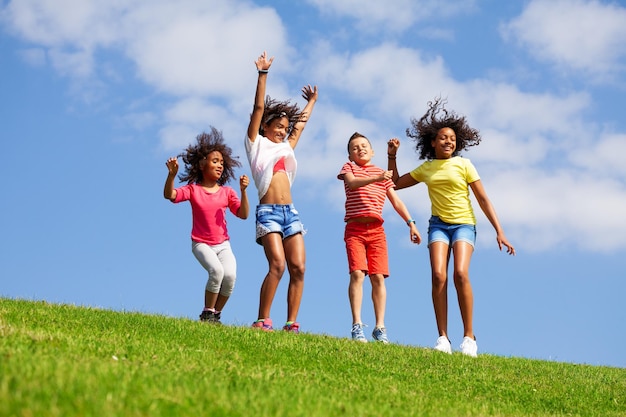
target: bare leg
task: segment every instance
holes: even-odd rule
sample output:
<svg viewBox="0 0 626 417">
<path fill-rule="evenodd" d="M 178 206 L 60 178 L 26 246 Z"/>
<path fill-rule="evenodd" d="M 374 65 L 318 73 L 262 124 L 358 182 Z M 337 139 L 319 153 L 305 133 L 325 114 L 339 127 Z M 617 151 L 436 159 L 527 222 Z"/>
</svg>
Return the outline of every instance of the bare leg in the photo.
<svg viewBox="0 0 626 417">
<path fill-rule="evenodd" d="M 306 257 L 303 235 L 299 233 L 285 239 L 283 242 L 286 259 L 290 277 L 287 298 L 288 311 L 287 312 L 287 322 L 296 322 L 300 306 L 303 292 Z"/>
<path fill-rule="evenodd" d="M 458 240 L 453 246 L 454 266 L 454 281 L 461 315 L 464 327 L 464 336 L 474 339 L 473 324 L 473 293 L 469 277 L 469 268 L 473 249 L 472 245 Z"/>
<path fill-rule="evenodd" d="M 216 302 L 218 298 L 218 294 L 217 293 L 213 293 L 205 290 L 205 294 L 204 301 L 205 308 L 211 308 L 215 309 L 216 307 Z"/>
<path fill-rule="evenodd" d="M 443 242 L 433 242 L 430 246 L 430 258 L 432 274 L 432 297 L 437 327 L 439 336 L 447 336 L 448 312 L 447 289 L 448 284 L 447 271 L 449 259 L 449 246 Z"/>
<path fill-rule="evenodd" d="M 262 238 L 262 242 L 268 262 L 269 269 L 261 287 L 260 294 L 260 302 L 259 306 L 258 319 L 264 319 L 270 317 L 271 306 L 279 283 L 284 273 L 285 267 L 285 258 L 282 237 L 279 233 L 269 233 Z"/>
<path fill-rule="evenodd" d="M 384 327 L 385 312 L 386 306 L 386 291 L 385 280 L 384 275 L 380 274 L 374 274 L 370 275 L 370 279 L 372 287 L 372 299 L 373 303 L 376 322 L 376 327 Z"/>
<path fill-rule="evenodd" d="M 222 311 L 224 308 L 229 298 L 230 297 L 219 294 L 217 297 L 217 299 L 214 307 L 216 311 Z"/>
<path fill-rule="evenodd" d="M 363 271 L 358 270 L 350 273 L 350 280 L 348 292 L 350 304 L 352 315 L 353 324 L 362 323 L 361 316 L 362 303 L 363 295 L 363 284 L 365 275 Z"/>
</svg>

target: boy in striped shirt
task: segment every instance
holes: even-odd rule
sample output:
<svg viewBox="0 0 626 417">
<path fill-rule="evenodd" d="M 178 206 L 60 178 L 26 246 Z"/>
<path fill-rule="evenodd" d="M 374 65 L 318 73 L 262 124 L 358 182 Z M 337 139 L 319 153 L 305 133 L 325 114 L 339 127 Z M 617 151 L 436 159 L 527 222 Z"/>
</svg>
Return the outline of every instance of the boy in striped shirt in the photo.
<svg viewBox="0 0 626 417">
<path fill-rule="evenodd" d="M 386 171 L 370 163 L 374 152 L 368 139 L 360 133 L 356 132 L 350 137 L 347 148 L 350 162 L 345 163 L 338 175 L 338 179 L 343 180 L 346 195 L 345 218 L 346 225 L 344 239 L 346 246 L 350 277 L 349 296 L 353 321 L 351 334 L 354 341 L 367 342 L 363 329 L 361 314 L 364 277 L 369 274 L 372 287 L 372 296 L 376 325 L 372 334 L 374 340 L 384 343 L 389 343 L 384 322 L 386 303 L 386 289 L 384 280 L 389 276 L 387 244 L 383 223 L 382 212 L 386 197 L 388 198 L 395 210 L 406 222 L 410 229 L 410 240 L 417 245 L 421 242 L 421 237 L 417 228 L 405 205 L 396 193 L 392 178 L 392 171 Z"/>
</svg>

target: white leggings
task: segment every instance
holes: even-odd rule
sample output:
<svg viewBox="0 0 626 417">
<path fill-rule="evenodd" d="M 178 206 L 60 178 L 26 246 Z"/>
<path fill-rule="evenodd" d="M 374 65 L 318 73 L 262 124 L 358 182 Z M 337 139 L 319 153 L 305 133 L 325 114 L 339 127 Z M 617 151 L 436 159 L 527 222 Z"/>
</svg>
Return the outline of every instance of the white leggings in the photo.
<svg viewBox="0 0 626 417">
<path fill-rule="evenodd" d="M 228 297 L 232 294 L 236 278 L 236 260 L 228 240 L 220 244 L 214 245 L 192 241 L 192 252 L 196 258 L 208 273 L 209 277 L 206 286 L 206 291 L 213 293 L 218 293 L 223 296 Z"/>
</svg>

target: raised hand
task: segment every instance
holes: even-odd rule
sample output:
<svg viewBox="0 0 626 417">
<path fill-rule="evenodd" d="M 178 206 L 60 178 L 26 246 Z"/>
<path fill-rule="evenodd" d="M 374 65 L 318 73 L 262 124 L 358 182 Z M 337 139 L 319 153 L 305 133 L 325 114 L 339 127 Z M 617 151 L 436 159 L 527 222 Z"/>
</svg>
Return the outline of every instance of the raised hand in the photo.
<svg viewBox="0 0 626 417">
<path fill-rule="evenodd" d="M 387 143 L 388 147 L 387 153 L 390 155 L 395 155 L 400 145 L 400 143 L 399 139 L 395 138 L 391 138 Z"/>
<path fill-rule="evenodd" d="M 179 168 L 178 159 L 175 157 L 171 157 L 166 161 L 166 165 L 168 169 L 169 174 L 173 176 L 177 174 Z"/>
<path fill-rule="evenodd" d="M 317 86 L 315 86 L 311 87 L 311 85 L 307 85 L 302 88 L 302 97 L 308 102 L 312 100 L 316 101 L 318 97 L 318 91 Z"/>
<path fill-rule="evenodd" d="M 244 174 L 245 175 L 240 176 L 240 187 L 241 191 L 244 191 L 247 187 L 249 184 L 249 180 L 248 176 Z"/>
<path fill-rule="evenodd" d="M 264 51 L 255 62 L 258 71 L 265 71 L 269 70 L 274 59 L 274 57 L 272 57 L 268 59 L 266 51 Z"/>
</svg>

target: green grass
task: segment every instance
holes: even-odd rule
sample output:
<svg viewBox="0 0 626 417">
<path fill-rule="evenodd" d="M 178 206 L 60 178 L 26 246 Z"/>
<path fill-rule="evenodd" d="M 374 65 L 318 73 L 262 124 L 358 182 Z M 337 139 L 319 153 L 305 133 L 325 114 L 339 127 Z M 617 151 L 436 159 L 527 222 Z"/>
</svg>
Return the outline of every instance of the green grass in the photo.
<svg viewBox="0 0 626 417">
<path fill-rule="evenodd" d="M 457 353 L 449 355 L 418 347 L 355 343 L 347 339 L 311 334 L 268 333 L 238 326 L 216 326 L 185 319 L 0 298 L 0 416 L 380 416 L 626 416 L 626 369 L 572 364 L 486 355 L 470 358 Z"/>
</svg>

